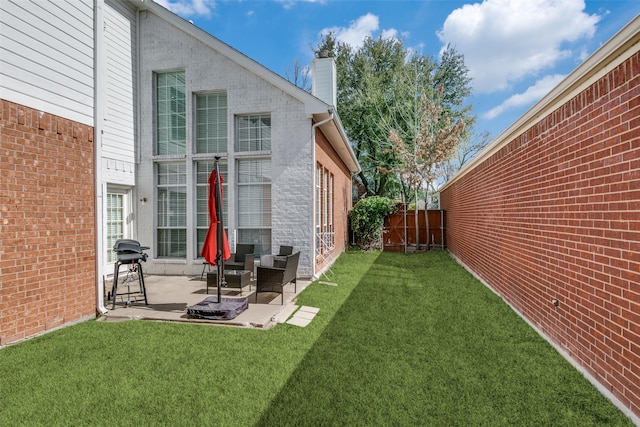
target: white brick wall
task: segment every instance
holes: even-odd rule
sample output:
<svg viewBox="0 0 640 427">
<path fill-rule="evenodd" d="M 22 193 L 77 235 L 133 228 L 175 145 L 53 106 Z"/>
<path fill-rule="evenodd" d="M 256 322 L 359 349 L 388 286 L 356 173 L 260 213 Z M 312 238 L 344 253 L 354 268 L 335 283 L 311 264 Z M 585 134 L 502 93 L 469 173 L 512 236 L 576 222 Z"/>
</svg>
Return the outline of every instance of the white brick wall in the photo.
<svg viewBox="0 0 640 427">
<path fill-rule="evenodd" d="M 137 239 L 151 247 L 151 258 L 155 258 L 155 215 L 153 154 L 154 134 L 154 116 L 153 71 L 184 69 L 186 74 L 187 110 L 187 141 L 192 140 L 193 127 L 192 114 L 192 94 L 199 91 L 227 90 L 228 103 L 229 177 L 227 191 L 230 202 L 229 229 L 234 230 L 236 226 L 234 211 L 235 190 L 234 162 L 237 157 L 232 152 L 234 140 L 234 118 L 236 114 L 257 113 L 270 113 L 272 120 L 272 200 L 273 204 L 272 227 L 272 243 L 276 251 L 279 244 L 293 245 L 301 254 L 298 275 L 302 277 L 313 274 L 313 156 L 310 118 L 305 115 L 303 103 L 269 83 L 250 70 L 244 68 L 216 51 L 149 12 L 142 14 L 140 22 L 140 119 L 141 163 L 138 169 L 137 201 L 145 196 L 147 203 L 137 205 Z M 151 274 L 199 274 L 203 268 L 195 247 L 195 215 L 190 215 L 188 221 L 188 253 L 186 261 L 150 260 L 145 267 Z M 194 206 L 194 186 L 189 184 L 188 205 Z M 187 170 L 189 178 L 195 176 L 188 161 Z M 230 241 L 233 250 L 234 233 L 230 231 Z"/>
</svg>

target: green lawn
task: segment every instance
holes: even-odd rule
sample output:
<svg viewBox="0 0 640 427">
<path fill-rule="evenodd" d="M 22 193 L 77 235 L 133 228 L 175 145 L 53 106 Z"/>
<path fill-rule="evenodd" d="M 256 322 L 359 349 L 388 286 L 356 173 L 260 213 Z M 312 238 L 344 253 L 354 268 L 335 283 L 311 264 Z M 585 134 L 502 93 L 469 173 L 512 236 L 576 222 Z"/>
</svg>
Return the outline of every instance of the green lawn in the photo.
<svg viewBox="0 0 640 427">
<path fill-rule="evenodd" d="M 267 331 L 201 325 L 132 321 L 120 323 L 92 321 L 73 326 L 0 350 L 0 425 L 52 425 L 283 426 L 481 426 L 576 426 L 629 425 L 633 424 L 501 300 L 442 252 L 409 255 L 352 251 L 341 255 L 328 279 L 339 286 L 311 284 L 298 299 L 298 303 L 321 308 L 319 313 L 306 329 L 284 324 Z"/>
</svg>

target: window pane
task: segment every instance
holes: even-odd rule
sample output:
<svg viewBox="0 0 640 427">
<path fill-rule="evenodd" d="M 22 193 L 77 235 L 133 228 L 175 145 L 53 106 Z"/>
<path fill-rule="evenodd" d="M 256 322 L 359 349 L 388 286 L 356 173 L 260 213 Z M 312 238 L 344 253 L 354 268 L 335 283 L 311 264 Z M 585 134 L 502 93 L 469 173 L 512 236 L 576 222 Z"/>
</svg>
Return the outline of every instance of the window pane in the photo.
<svg viewBox="0 0 640 427">
<path fill-rule="evenodd" d="M 250 115 L 248 116 L 239 116 L 237 119 L 237 143 L 238 151 L 250 151 L 271 150 L 271 119 L 270 115 Z"/>
<path fill-rule="evenodd" d="M 186 257 L 186 230 L 187 218 L 186 163 L 160 163 L 157 170 L 157 225 L 158 257 Z"/>
<path fill-rule="evenodd" d="M 271 249 L 270 239 L 271 235 L 271 224 L 272 220 L 271 213 L 271 164 L 270 159 L 253 159 L 238 161 L 238 242 L 256 244 L 256 254 L 265 254 L 270 253 Z"/>
<path fill-rule="evenodd" d="M 186 229 L 158 229 L 158 253 L 160 257 L 186 258 Z"/>
<path fill-rule="evenodd" d="M 209 94 L 198 94 L 196 97 L 196 153 L 223 153 L 227 151 L 227 97 L 226 93 L 211 93 Z"/>
<path fill-rule="evenodd" d="M 184 154 L 186 151 L 186 111 L 185 88 L 185 74 L 182 70 L 177 72 L 163 73 L 156 74 L 156 130 L 157 140 L 156 151 L 158 155 Z"/>
<path fill-rule="evenodd" d="M 255 246 L 254 250 L 257 255 L 272 254 L 271 241 L 271 229 L 238 229 L 238 242 L 245 243 L 253 243 Z"/>
<path fill-rule="evenodd" d="M 106 202 L 107 213 L 106 224 L 106 245 L 105 252 L 107 255 L 107 263 L 113 263 L 117 261 L 117 254 L 113 251 L 113 247 L 116 241 L 124 237 L 124 202 L 123 204 L 124 195 L 121 194 L 107 193 Z"/>
</svg>

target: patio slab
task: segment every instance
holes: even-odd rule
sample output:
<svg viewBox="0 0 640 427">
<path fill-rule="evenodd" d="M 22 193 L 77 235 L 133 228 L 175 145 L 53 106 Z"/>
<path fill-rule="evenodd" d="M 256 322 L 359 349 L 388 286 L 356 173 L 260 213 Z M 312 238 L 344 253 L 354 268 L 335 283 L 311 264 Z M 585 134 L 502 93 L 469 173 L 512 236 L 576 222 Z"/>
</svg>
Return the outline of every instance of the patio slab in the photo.
<svg viewBox="0 0 640 427">
<path fill-rule="evenodd" d="M 171 276 L 151 275 L 145 277 L 148 305 L 144 305 L 144 300 L 141 295 L 134 299 L 132 294 L 131 305 L 126 305 L 127 296 L 118 296 L 115 309 L 112 309 L 112 302 L 104 300 L 108 313 L 100 318 L 104 321 L 121 321 L 138 319 L 143 320 L 183 322 L 223 325 L 264 329 L 269 329 L 288 316 L 295 307 L 295 298 L 301 292 L 312 282 L 308 280 L 297 279 L 297 293 L 294 293 L 294 284 L 285 285 L 284 304 L 281 304 L 281 294 L 269 293 L 259 293 L 256 300 L 255 288 L 253 284 L 244 288 L 242 294 L 235 289 L 224 289 L 220 292 L 223 298 L 248 297 L 249 304 L 247 309 L 232 320 L 219 320 L 197 319 L 187 317 L 186 308 L 203 300 L 208 296 L 217 296 L 217 288 L 210 288 L 206 294 L 206 278 L 183 276 Z M 107 281 L 104 287 L 110 290 L 111 282 Z M 137 289 L 137 282 L 131 288 L 132 292 Z"/>
</svg>

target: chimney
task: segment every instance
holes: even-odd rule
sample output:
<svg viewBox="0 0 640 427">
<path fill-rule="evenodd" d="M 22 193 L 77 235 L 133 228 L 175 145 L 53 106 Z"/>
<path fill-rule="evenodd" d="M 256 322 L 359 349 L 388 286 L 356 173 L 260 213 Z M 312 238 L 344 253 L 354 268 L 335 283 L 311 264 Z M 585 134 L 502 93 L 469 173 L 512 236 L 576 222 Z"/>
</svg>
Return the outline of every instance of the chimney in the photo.
<svg viewBox="0 0 640 427">
<path fill-rule="evenodd" d="M 312 66 L 312 94 L 326 103 L 336 108 L 337 96 L 337 89 L 336 66 L 334 58 L 330 57 L 327 51 L 321 51 L 313 61 Z"/>
</svg>

